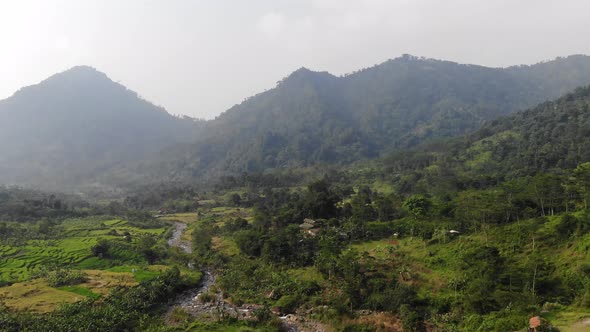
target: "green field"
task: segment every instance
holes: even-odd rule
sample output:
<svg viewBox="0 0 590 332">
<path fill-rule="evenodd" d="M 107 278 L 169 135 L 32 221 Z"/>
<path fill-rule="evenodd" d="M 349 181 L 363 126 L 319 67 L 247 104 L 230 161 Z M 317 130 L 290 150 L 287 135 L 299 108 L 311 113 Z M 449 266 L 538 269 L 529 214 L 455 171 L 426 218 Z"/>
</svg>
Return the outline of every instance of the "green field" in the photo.
<svg viewBox="0 0 590 332">
<path fill-rule="evenodd" d="M 86 218 L 84 219 L 67 219 L 59 226 L 63 228 L 64 238 L 47 240 L 28 240 L 25 244 L 16 246 L 6 245 L 0 245 L 0 280 L 11 281 L 23 281 L 29 279 L 34 272 L 38 270 L 40 266 L 67 266 L 85 268 L 95 267 L 98 262 L 91 254 L 90 248 L 96 244 L 99 239 L 111 239 L 122 238 L 125 232 L 129 232 L 133 237 L 145 233 L 158 235 L 164 233 L 165 228 L 145 229 L 129 226 L 126 221 L 117 219 L 102 221 L 96 218 Z"/>
<path fill-rule="evenodd" d="M 96 298 L 107 295 L 112 288 L 118 286 L 130 286 L 155 277 L 167 266 L 147 266 L 140 255 L 130 250 L 141 236 L 147 234 L 158 236 L 166 233 L 167 227 L 145 229 L 132 226 L 124 219 L 108 219 L 101 217 L 67 219 L 54 226 L 56 235 L 47 239 L 24 240 L 0 245 L 0 280 L 11 285 L 0 288 L 0 301 L 9 307 L 15 309 L 28 309 L 38 312 L 52 311 L 60 303 L 77 301 L 86 298 Z M 52 287 L 44 279 L 41 271 L 55 267 L 68 268 L 83 271 L 86 281 L 81 284 Z M 101 240 L 117 241 L 128 246 L 113 248 L 110 257 L 106 258 L 93 256 L 91 249 Z M 35 227 L 24 224 L 20 227 Z M 126 239 L 126 234 L 130 239 Z"/>
</svg>

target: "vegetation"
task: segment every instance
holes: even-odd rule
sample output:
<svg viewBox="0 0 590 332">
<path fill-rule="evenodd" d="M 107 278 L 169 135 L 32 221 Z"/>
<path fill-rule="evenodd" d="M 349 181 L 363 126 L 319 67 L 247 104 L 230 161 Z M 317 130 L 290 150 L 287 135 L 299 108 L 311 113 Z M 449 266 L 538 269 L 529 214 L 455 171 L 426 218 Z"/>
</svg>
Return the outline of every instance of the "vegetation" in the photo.
<svg viewBox="0 0 590 332">
<path fill-rule="evenodd" d="M 583 331 L 590 315 L 590 151 L 590 88 L 580 88 L 554 101 L 496 120 L 498 107 L 506 114 L 558 94 L 561 88 L 578 83 L 582 76 L 568 77 L 565 63 L 587 69 L 586 57 L 574 57 L 528 67 L 489 69 L 407 56 L 342 78 L 301 69 L 281 82 L 277 88 L 246 101 L 212 123 L 196 145 L 168 150 L 164 166 L 141 166 L 147 175 L 174 170 L 162 185 L 150 181 L 127 186 L 127 192 L 83 196 L 52 193 L 14 187 L 0 187 L 0 329 L 8 331 L 135 331 L 278 331 L 304 324 L 314 331 L 329 326 L 337 331 L 522 331 L 531 317 L 539 316 L 545 331 Z M 208 174 L 217 180 L 195 187 L 192 180 Z M 546 76 L 556 70 L 564 75 L 550 81 Z M 33 92 L 25 89 L 6 104 Z M 479 130 L 457 137 L 486 121 Z M 282 131 L 269 132 L 271 124 Z M 59 75 L 46 85 L 65 78 Z M 180 150 L 184 160 L 174 158 Z M 405 77 L 402 87 L 396 77 Z M 120 176 L 130 171 L 122 166 Z M 380 159 L 364 160 L 384 154 Z"/>
<path fill-rule="evenodd" d="M 152 168 L 153 175 L 164 176 L 174 173 L 174 179 L 184 178 L 188 181 L 206 176 L 260 172 L 273 168 L 298 167 L 322 164 L 342 164 L 385 155 L 392 151 L 463 134 L 479 128 L 483 122 L 516 112 L 557 97 L 580 86 L 590 84 L 590 62 L 587 56 L 573 56 L 535 65 L 496 69 L 416 57 L 407 55 L 339 78 L 325 72 L 313 72 L 304 68 L 296 71 L 278 83 L 277 87 L 248 99 L 224 113 L 203 127 L 196 144 L 165 153 L 165 159 Z"/>
</svg>

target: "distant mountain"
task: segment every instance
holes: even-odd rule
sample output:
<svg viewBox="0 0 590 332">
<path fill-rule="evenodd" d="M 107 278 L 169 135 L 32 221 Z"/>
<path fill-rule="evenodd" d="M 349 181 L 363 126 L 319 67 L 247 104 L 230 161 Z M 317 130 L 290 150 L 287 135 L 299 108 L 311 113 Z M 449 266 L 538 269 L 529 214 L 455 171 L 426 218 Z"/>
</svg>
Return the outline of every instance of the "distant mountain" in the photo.
<svg viewBox="0 0 590 332">
<path fill-rule="evenodd" d="M 142 99 L 134 92 L 111 80 L 104 74 L 90 67 L 80 66 L 55 75 L 36 85 L 23 88 L 7 99 L 0 101 L 0 184 L 26 184 L 44 187 L 62 187 L 68 184 L 77 185 L 91 182 L 115 169 L 152 155 L 167 146 L 194 139 L 196 123 L 190 119 L 181 119 L 170 115 L 165 110 Z"/>
<path fill-rule="evenodd" d="M 270 168 L 299 166 L 322 163 L 342 164 L 361 159 L 377 157 L 393 150 L 408 148 L 424 142 L 460 135 L 478 128 L 486 121 L 531 107 L 544 101 L 556 98 L 579 86 L 590 84 L 590 57 L 578 55 L 533 65 L 504 68 L 491 68 L 423 58 L 407 55 L 339 78 L 325 72 L 314 72 L 304 68 L 297 70 L 279 83 L 276 88 L 255 96 L 232 108 L 207 124 L 196 143 L 168 151 L 163 161 L 152 167 L 153 174 L 165 174 L 171 178 L 181 179 L 248 171 L 262 171 Z"/>
</svg>

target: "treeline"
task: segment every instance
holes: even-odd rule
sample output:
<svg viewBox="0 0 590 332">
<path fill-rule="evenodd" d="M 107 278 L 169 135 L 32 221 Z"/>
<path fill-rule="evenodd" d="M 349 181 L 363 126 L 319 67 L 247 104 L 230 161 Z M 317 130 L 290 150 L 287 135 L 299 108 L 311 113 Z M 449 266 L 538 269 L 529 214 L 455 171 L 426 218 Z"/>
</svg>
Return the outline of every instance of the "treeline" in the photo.
<svg viewBox="0 0 590 332">
<path fill-rule="evenodd" d="M 39 191 L 14 187 L 8 187 L 0 186 L 0 220 L 23 221 L 35 220 L 41 218 L 52 218 L 77 216 L 79 210 L 89 208 L 90 204 L 76 197 L 59 194 L 47 193 Z"/>
</svg>

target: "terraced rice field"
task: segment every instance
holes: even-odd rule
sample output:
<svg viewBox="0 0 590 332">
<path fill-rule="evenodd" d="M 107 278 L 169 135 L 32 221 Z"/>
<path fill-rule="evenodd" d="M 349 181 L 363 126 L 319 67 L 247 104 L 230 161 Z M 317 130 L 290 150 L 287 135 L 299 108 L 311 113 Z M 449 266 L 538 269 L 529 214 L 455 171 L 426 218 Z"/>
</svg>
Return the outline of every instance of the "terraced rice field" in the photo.
<svg viewBox="0 0 590 332">
<path fill-rule="evenodd" d="M 40 240 L 29 241 L 25 246 L 21 246 L 17 248 L 6 246 L 1 246 L 2 256 L 0 263 L 0 278 L 4 280 L 18 280 L 20 281 L 28 279 L 31 275 L 41 264 L 49 266 L 54 265 L 73 265 L 78 263 L 90 256 L 90 249 L 96 242 L 97 238 L 82 238 L 78 237 L 60 240 L 38 241 Z"/>
<path fill-rule="evenodd" d="M 0 245 L 0 280 L 13 281 L 27 281 L 31 276 L 42 265 L 49 266 L 56 265 L 61 266 L 84 267 L 83 261 L 91 258 L 91 248 L 100 238 L 120 238 L 125 231 L 135 235 L 143 233 L 162 234 L 166 228 L 148 229 L 141 229 L 129 226 L 125 220 L 110 220 L 100 222 L 93 218 L 73 219 L 64 221 L 61 226 L 64 230 L 64 238 L 56 240 L 28 240 L 25 245 L 15 247 L 8 245 Z"/>
<path fill-rule="evenodd" d="M 113 239 L 123 237 L 126 232 L 131 234 L 132 240 L 145 233 L 160 235 L 166 231 L 165 227 L 153 229 L 143 229 L 131 226 L 123 219 L 106 220 L 91 217 L 79 219 L 64 220 L 58 227 L 62 238 L 49 240 L 30 240 L 18 245 L 0 244 L 0 281 L 13 282 L 10 286 L 0 287 L 0 301 L 10 308 L 16 310 L 30 310 L 36 312 L 46 312 L 54 310 L 60 303 L 70 303 L 89 297 L 94 298 L 107 295 L 112 288 L 118 286 L 132 286 L 143 280 L 152 278 L 159 274 L 167 266 L 147 266 L 129 265 L 110 267 L 108 261 L 91 255 L 91 248 L 101 239 Z M 44 279 L 32 278 L 44 266 L 49 267 L 53 266 L 68 267 L 83 270 L 87 280 L 82 284 L 55 288 L 49 286 Z M 129 262 L 133 262 L 135 257 L 129 257 Z M 128 253 L 117 253 L 122 256 Z"/>
</svg>

